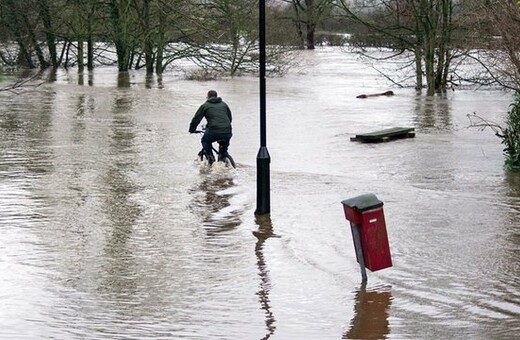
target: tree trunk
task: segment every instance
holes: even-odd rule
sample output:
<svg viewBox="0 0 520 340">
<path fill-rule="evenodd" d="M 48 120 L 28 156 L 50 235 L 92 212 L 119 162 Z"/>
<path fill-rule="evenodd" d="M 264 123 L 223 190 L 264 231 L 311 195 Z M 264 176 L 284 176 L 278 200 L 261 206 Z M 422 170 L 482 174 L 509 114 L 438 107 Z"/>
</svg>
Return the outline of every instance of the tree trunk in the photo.
<svg viewBox="0 0 520 340">
<path fill-rule="evenodd" d="M 435 94 L 435 82 L 436 78 L 435 76 L 434 59 L 435 55 L 434 51 L 431 50 L 431 46 L 430 45 L 430 49 L 426 51 L 425 56 L 425 70 L 426 74 L 427 90 L 427 95 L 431 96 Z"/>
<path fill-rule="evenodd" d="M 435 51 L 437 46 L 436 43 L 436 25 L 435 14 L 432 7 L 432 0 L 421 0 L 419 4 L 419 8 L 417 9 L 416 20 L 418 22 L 417 29 L 418 41 L 422 42 L 422 53 L 424 61 L 427 91 L 427 95 L 435 95 L 435 83 L 436 79 L 435 72 Z"/>
<path fill-rule="evenodd" d="M 72 43 L 69 41 L 67 41 L 62 52 L 62 64 L 66 66 L 67 68 L 69 61 L 69 57 L 70 47 Z M 64 61 L 63 59 L 64 56 Z"/>
<path fill-rule="evenodd" d="M 150 0 L 144 0 L 143 5 L 143 11 L 141 20 L 143 24 L 144 40 L 144 45 L 145 63 L 146 73 L 153 73 L 154 69 L 154 64 L 153 45 L 152 36 L 153 38 L 152 30 L 150 26 Z"/>
<path fill-rule="evenodd" d="M 45 69 L 49 66 L 45 58 L 38 41 L 34 32 L 34 30 L 26 14 L 22 14 L 22 17 L 26 27 L 26 29 L 31 40 L 34 49 L 38 59 L 40 65 L 40 69 Z"/>
<path fill-rule="evenodd" d="M 50 57 L 51 63 L 54 69 L 58 67 L 56 47 L 56 42 L 55 35 L 53 30 L 51 16 L 47 0 L 38 0 L 39 10 L 39 14 L 41 19 L 43 23 L 45 35 Z"/>
<path fill-rule="evenodd" d="M 130 60 L 131 56 L 131 50 L 127 30 L 129 23 L 127 20 L 128 4 L 128 0 L 121 0 L 120 2 L 116 0 L 112 0 L 109 4 L 112 24 L 114 36 L 114 43 L 116 50 L 118 66 L 118 71 L 129 71 L 131 64 Z"/>
<path fill-rule="evenodd" d="M 91 8 L 91 12 L 89 14 L 87 24 L 87 32 L 86 36 L 87 48 L 87 69 L 89 70 L 93 70 L 94 68 L 94 52 L 93 31 L 93 27 L 92 23 L 93 17 L 93 8 Z"/>
<path fill-rule="evenodd" d="M 312 50 L 316 49 L 315 48 L 315 25 L 309 25 L 308 23 L 307 28 L 306 40 L 307 44 L 307 49 Z"/>
<path fill-rule="evenodd" d="M 7 9 L 6 12 L 6 25 L 11 31 L 14 36 L 19 48 L 19 53 L 17 57 L 17 63 L 23 66 L 30 68 L 35 68 L 29 48 L 23 33 L 24 31 L 24 19 L 22 14 L 22 10 L 15 4 L 14 0 L 6 0 L 5 4 Z"/>
<path fill-rule="evenodd" d="M 302 22 L 300 16 L 300 12 L 299 8 L 298 3 L 297 1 L 292 1 L 293 8 L 295 17 L 294 21 L 299 39 L 299 49 L 304 49 L 305 47 L 305 40 L 302 28 Z"/>
<path fill-rule="evenodd" d="M 89 34 L 87 38 L 87 69 L 89 70 L 93 70 L 94 68 L 94 52 L 93 39 L 90 31 Z"/>
<path fill-rule="evenodd" d="M 165 49 L 165 24 L 166 20 L 165 16 L 164 11 L 160 10 L 159 13 L 158 34 L 157 35 L 156 47 L 157 51 L 156 50 L 155 71 L 158 74 L 163 74 L 164 47 Z"/>
<path fill-rule="evenodd" d="M 315 50 L 315 31 L 317 20 L 317 13 L 316 4 L 314 0 L 305 0 L 305 6 L 306 28 L 306 41 L 307 49 L 311 50 Z"/>
<path fill-rule="evenodd" d="M 419 45 L 415 47 L 415 52 L 414 59 L 415 57 L 416 77 L 416 83 L 415 88 L 417 91 L 421 91 L 423 87 L 423 66 L 422 59 L 423 61 L 422 54 L 422 47 L 423 46 Z"/>
<path fill-rule="evenodd" d="M 442 0 L 441 6 L 442 4 L 441 12 L 442 16 L 441 27 L 441 39 L 439 51 L 439 56 L 438 61 L 439 65 L 437 77 L 438 77 L 438 87 L 441 92 L 446 92 L 448 85 L 448 76 L 451 62 L 450 47 L 453 26 L 452 21 L 453 8 L 453 4 L 451 0 Z"/>
<path fill-rule="evenodd" d="M 78 38 L 77 45 L 78 43 L 77 52 L 78 72 L 83 72 L 84 70 L 84 42 L 82 38 Z"/>
<path fill-rule="evenodd" d="M 19 47 L 19 54 L 17 59 L 17 63 L 30 69 L 35 68 L 35 66 L 32 60 L 31 55 L 28 51 L 27 46 L 21 37 L 17 37 L 16 39 Z"/>
</svg>

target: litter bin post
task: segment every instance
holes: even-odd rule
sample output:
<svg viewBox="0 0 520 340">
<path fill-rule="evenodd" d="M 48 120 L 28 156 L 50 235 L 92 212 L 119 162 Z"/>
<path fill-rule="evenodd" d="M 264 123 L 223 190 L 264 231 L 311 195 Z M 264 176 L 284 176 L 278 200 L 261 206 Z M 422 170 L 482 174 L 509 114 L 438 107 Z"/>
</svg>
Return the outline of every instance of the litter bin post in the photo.
<svg viewBox="0 0 520 340">
<path fill-rule="evenodd" d="M 357 260 L 359 264 L 362 278 L 362 282 L 365 283 L 367 282 L 367 275 L 364 260 L 363 248 L 362 248 L 360 236 L 360 226 L 357 224 L 351 222 L 351 230 L 353 237 L 354 244 L 356 255 Z"/>
<path fill-rule="evenodd" d="M 363 283 L 367 281 L 366 268 L 372 271 L 375 271 L 390 267 L 392 264 L 383 209 L 383 202 L 378 199 L 374 194 L 366 194 L 341 201 L 343 206 L 346 219 L 350 222 L 353 237 L 357 260 L 360 265 Z"/>
</svg>

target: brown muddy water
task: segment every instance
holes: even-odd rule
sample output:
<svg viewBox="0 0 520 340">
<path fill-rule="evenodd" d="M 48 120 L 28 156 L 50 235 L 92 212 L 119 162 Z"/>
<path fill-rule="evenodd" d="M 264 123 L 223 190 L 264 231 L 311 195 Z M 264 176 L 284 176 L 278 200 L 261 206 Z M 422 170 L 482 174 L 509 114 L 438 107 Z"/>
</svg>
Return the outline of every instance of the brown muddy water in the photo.
<svg viewBox="0 0 520 340">
<path fill-rule="evenodd" d="M 271 158 L 271 216 L 256 218 L 256 155 L 259 146 L 258 79 L 246 77 L 208 82 L 183 81 L 172 75 L 147 78 L 139 71 L 122 78 L 114 69 L 100 68 L 81 77 L 75 73 L 57 72 L 55 81 L 17 94 L 0 93 L 0 339 L 514 339 L 520 332 L 520 175 L 505 172 L 501 141 L 490 131 L 470 130 L 467 115 L 474 112 L 501 123 L 512 99 L 510 92 L 459 90 L 433 98 L 418 97 L 413 90 L 393 88 L 366 65 L 338 49 L 321 49 L 303 56 L 307 65 L 282 78 L 267 80 L 267 143 Z M 372 192 L 383 202 L 394 267 L 368 274 L 368 285 L 362 285 L 348 222 L 343 215 L 341 200 Z M 216 89 L 234 112 L 234 135 L 230 150 L 238 164 L 238 169 L 206 168 L 195 160 L 200 137 L 186 133 L 190 119 L 209 89 Z M 352 135 L 395 126 L 415 127 L 417 137 L 379 144 L 350 142 Z M 357 94 L 381 92 L 390 89 L 396 93 L 391 97 L 356 99 Z"/>
</svg>

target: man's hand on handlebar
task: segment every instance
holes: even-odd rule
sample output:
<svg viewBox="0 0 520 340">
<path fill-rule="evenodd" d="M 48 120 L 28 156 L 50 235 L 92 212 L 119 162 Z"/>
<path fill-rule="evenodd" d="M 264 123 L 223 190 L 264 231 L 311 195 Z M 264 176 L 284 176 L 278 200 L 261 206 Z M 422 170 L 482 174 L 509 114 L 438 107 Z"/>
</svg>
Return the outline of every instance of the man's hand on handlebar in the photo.
<svg viewBox="0 0 520 340">
<path fill-rule="evenodd" d="M 204 129 L 205 131 L 205 126 L 202 126 L 202 130 L 197 130 L 196 128 L 190 127 L 189 132 L 191 134 L 199 133 L 203 133 L 205 132 Z"/>
</svg>

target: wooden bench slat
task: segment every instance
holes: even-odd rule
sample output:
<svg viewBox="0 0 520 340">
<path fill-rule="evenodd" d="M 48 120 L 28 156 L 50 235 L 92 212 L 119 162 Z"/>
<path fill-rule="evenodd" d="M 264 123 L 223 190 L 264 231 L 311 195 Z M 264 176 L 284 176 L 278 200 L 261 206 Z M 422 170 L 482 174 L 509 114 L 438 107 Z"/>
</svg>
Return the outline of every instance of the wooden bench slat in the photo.
<svg viewBox="0 0 520 340">
<path fill-rule="evenodd" d="M 379 142 L 388 141 L 393 139 L 404 138 L 411 138 L 415 136 L 414 128 L 396 127 L 391 128 L 362 134 L 357 134 L 355 137 L 351 138 L 351 141 L 372 142 Z"/>
</svg>

